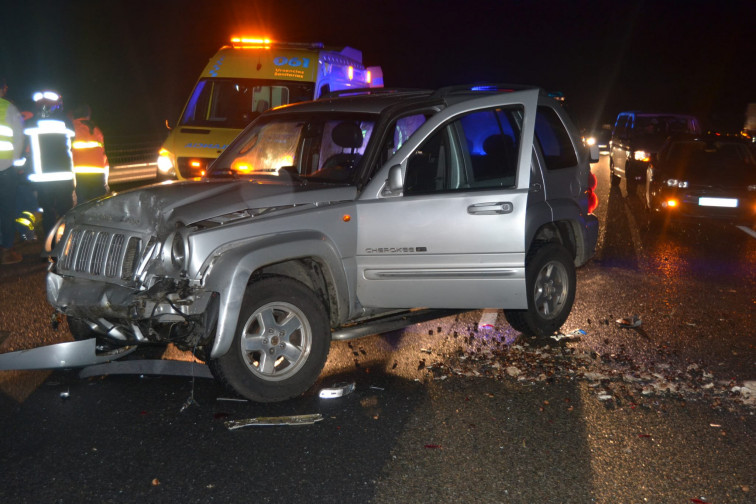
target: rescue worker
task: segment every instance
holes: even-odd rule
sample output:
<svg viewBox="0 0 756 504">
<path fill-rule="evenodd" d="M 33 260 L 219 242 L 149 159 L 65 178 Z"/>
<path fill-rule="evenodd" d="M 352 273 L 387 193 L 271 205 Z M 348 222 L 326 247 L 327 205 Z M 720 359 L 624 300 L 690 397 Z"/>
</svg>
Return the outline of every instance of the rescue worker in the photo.
<svg viewBox="0 0 756 504">
<path fill-rule="evenodd" d="M 103 195 L 109 191 L 108 184 L 109 165 L 104 146 L 104 138 L 102 132 L 91 119 L 91 110 L 88 105 L 82 104 L 75 108 L 73 115 L 73 121 L 75 136 L 72 146 L 73 162 L 76 184 L 77 203 L 82 203 Z"/>
<path fill-rule="evenodd" d="M 29 136 L 29 155 L 31 163 L 31 169 L 28 177 L 36 191 L 39 204 L 42 210 L 42 225 L 45 236 L 52 229 L 59 218 L 75 205 L 75 184 L 71 146 L 71 139 L 75 134 L 71 120 L 63 114 L 61 96 L 53 91 L 39 91 L 32 96 L 38 110 L 24 131 Z"/>
<path fill-rule="evenodd" d="M 24 143 L 23 130 L 23 120 L 16 106 L 5 98 L 7 91 L 7 84 L 4 78 L 0 77 L 0 241 L 0 247 L 2 251 L 0 255 L 0 262 L 5 265 L 18 263 L 24 258 L 13 249 L 15 238 L 15 224 L 17 172 L 14 162 L 21 157 Z"/>
</svg>

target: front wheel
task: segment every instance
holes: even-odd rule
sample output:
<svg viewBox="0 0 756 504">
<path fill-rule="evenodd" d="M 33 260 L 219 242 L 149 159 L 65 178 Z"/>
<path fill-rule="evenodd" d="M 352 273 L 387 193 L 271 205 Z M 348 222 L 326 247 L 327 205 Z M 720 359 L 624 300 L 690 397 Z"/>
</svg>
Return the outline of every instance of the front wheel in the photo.
<svg viewBox="0 0 756 504">
<path fill-rule="evenodd" d="M 507 320 L 513 328 L 525 334 L 540 336 L 551 335 L 563 325 L 570 313 L 574 300 L 576 288 L 576 278 L 574 262 L 570 254 L 562 245 L 555 243 L 546 243 L 535 246 L 527 256 L 526 265 L 527 310 L 508 310 L 504 312 Z"/>
<path fill-rule="evenodd" d="M 235 336 L 230 349 L 226 354 L 208 363 L 216 379 L 242 396 L 257 402 L 271 402 L 284 400 L 301 395 L 314 384 L 326 361 L 330 346 L 330 331 L 324 306 L 314 292 L 298 281 L 283 277 L 270 276 L 250 284 L 245 292 Z"/>
</svg>

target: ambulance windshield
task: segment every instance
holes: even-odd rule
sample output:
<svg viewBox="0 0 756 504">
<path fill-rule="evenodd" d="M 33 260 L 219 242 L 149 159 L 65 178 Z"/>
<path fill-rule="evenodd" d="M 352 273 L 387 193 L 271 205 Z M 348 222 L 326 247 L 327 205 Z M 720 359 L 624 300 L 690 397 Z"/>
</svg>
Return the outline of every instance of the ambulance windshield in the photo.
<svg viewBox="0 0 756 504">
<path fill-rule="evenodd" d="M 243 176 L 277 176 L 285 174 L 294 179 L 330 183 L 353 183 L 360 170 L 363 155 L 373 132 L 376 118 L 372 116 L 356 116 L 352 114 L 347 116 L 315 114 L 311 116 L 299 116 L 293 119 L 289 117 L 276 120 L 262 120 L 242 134 L 221 156 L 213 165 L 210 177 Z"/>
<path fill-rule="evenodd" d="M 179 123 L 181 126 L 214 127 L 242 129 L 261 113 L 272 107 L 314 99 L 314 83 L 251 79 L 206 78 L 200 80 L 194 89 Z"/>
</svg>

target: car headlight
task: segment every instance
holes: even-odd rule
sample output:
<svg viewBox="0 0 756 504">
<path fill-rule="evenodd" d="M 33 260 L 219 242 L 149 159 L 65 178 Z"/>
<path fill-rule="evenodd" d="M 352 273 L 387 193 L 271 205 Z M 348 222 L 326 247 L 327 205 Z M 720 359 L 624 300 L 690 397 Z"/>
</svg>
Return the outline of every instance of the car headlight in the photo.
<svg viewBox="0 0 756 504">
<path fill-rule="evenodd" d="M 45 251 L 49 253 L 62 239 L 65 233 L 66 226 L 65 221 L 61 219 L 56 224 L 50 232 L 47 237 L 45 243 Z"/>
<path fill-rule="evenodd" d="M 592 137 L 587 137 L 585 140 L 586 145 L 591 146 L 596 144 L 596 138 L 591 136 Z"/>
<path fill-rule="evenodd" d="M 173 268 L 180 271 L 187 271 L 190 257 L 188 241 L 185 233 L 181 232 L 186 228 L 180 228 L 170 235 L 164 244 L 163 249 L 163 257 L 164 263 L 168 264 Z"/>
<path fill-rule="evenodd" d="M 683 189 L 688 188 L 689 185 L 688 181 L 677 179 L 672 178 L 667 180 L 666 181 L 666 185 L 669 187 L 679 188 Z"/>
<path fill-rule="evenodd" d="M 637 150 L 639 151 L 634 151 L 634 159 L 638 161 L 649 161 L 650 157 L 650 153 L 647 152 L 642 150 Z"/>
<path fill-rule="evenodd" d="M 755 192 L 756 190 L 756 184 L 752 184 L 754 185 L 749 185 L 747 189 L 748 191 Z"/>
<path fill-rule="evenodd" d="M 170 173 L 174 169 L 174 165 L 171 154 L 167 149 L 161 148 L 158 154 L 157 165 L 159 171 L 165 174 Z"/>
</svg>

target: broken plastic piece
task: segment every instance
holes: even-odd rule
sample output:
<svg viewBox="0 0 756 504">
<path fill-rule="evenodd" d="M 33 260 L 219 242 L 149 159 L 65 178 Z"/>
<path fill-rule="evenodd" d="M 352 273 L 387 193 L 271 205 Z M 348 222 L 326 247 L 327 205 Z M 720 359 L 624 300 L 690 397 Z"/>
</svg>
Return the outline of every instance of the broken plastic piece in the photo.
<svg viewBox="0 0 756 504">
<path fill-rule="evenodd" d="M 620 327 L 627 328 L 635 328 L 640 326 L 642 322 L 638 315 L 634 315 L 631 317 L 617 319 L 616 322 Z"/>
<path fill-rule="evenodd" d="M 230 430 L 234 430 L 240 428 L 250 426 L 267 426 L 290 425 L 311 425 L 324 419 L 321 414 L 307 414 L 305 415 L 300 415 L 273 417 L 259 417 L 240 420 L 230 420 L 225 422 L 226 427 Z"/>
<path fill-rule="evenodd" d="M 349 394 L 354 391 L 355 387 L 355 383 L 353 381 L 352 383 L 340 382 L 331 387 L 321 389 L 319 394 L 320 398 L 325 398 L 327 399 L 341 397 Z"/>
<path fill-rule="evenodd" d="M 560 333 L 555 335 L 552 335 L 551 338 L 558 342 L 564 339 L 572 341 L 579 341 L 581 336 L 587 335 L 586 331 L 581 329 L 577 329 L 567 334 Z"/>
</svg>

